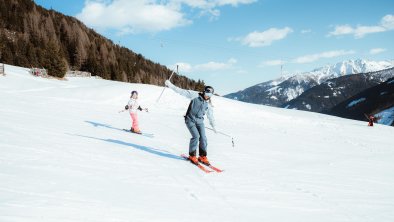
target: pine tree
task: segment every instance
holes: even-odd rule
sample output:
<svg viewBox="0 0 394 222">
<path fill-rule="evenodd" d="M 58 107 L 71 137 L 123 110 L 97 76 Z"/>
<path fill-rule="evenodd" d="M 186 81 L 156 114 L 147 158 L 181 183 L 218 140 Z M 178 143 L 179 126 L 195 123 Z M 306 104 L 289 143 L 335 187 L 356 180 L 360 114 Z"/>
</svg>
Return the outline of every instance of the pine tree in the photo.
<svg viewBox="0 0 394 222">
<path fill-rule="evenodd" d="M 54 42 L 50 42 L 47 47 L 46 55 L 45 58 L 45 62 L 43 65 L 48 71 L 49 75 L 61 78 L 63 78 L 66 72 L 66 66 L 64 61 L 60 55 L 59 49 Z"/>
</svg>

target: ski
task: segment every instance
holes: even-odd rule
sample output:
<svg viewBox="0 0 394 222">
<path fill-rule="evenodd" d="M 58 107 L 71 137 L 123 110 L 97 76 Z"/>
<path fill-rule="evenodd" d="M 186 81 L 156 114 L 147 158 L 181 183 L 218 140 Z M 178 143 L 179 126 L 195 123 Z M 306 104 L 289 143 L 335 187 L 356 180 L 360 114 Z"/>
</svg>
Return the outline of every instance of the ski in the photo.
<svg viewBox="0 0 394 222">
<path fill-rule="evenodd" d="M 154 134 L 142 133 L 135 133 L 128 129 L 123 129 L 124 131 L 135 134 L 140 135 L 147 137 L 153 138 L 154 136 Z"/>
<path fill-rule="evenodd" d="M 181 154 L 181 157 L 188 161 L 192 164 L 195 165 L 200 169 L 206 173 L 210 173 L 214 171 L 210 170 L 206 169 L 203 165 L 199 164 L 200 163 L 195 164 L 190 161 L 188 156 L 184 154 Z"/>
<path fill-rule="evenodd" d="M 225 170 L 222 170 L 216 167 L 211 164 L 207 164 L 201 163 L 213 170 L 219 173 L 223 172 Z"/>
</svg>

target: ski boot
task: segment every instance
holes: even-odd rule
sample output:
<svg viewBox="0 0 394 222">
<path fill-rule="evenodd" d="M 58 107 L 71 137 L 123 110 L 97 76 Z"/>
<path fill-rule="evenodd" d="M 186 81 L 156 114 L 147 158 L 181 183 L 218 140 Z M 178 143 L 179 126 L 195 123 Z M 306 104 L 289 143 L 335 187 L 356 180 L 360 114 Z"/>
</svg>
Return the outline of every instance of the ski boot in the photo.
<svg viewBox="0 0 394 222">
<path fill-rule="evenodd" d="M 132 133 L 141 134 L 143 133 L 139 130 L 136 130 L 132 128 L 130 130 Z"/>
<path fill-rule="evenodd" d="M 210 164 L 206 156 L 200 156 L 199 158 L 198 156 L 198 161 L 205 165 L 209 166 Z"/>
<path fill-rule="evenodd" d="M 189 160 L 194 164 L 197 165 L 198 163 L 198 158 L 197 160 L 196 156 L 189 156 Z"/>
</svg>

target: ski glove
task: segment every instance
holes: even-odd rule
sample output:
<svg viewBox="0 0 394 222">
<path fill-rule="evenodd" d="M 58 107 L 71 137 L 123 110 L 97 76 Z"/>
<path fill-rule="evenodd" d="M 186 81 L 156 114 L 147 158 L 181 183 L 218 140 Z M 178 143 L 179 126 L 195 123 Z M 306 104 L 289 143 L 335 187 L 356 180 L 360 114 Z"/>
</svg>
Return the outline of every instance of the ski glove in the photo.
<svg viewBox="0 0 394 222">
<path fill-rule="evenodd" d="M 171 80 L 166 80 L 165 82 L 165 86 L 169 87 L 173 84 L 169 81 Z"/>
<path fill-rule="evenodd" d="M 125 107 L 125 110 L 128 110 L 129 108 L 129 106 L 127 104 Z"/>
<path fill-rule="evenodd" d="M 212 127 L 214 132 L 217 133 L 216 127 L 214 126 Z"/>
</svg>

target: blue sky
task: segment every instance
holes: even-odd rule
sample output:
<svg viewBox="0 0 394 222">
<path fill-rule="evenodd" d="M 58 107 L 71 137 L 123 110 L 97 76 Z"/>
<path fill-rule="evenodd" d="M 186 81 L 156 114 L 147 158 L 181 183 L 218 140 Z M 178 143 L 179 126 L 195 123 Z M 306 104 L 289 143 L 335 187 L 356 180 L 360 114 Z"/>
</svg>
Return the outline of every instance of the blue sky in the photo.
<svg viewBox="0 0 394 222">
<path fill-rule="evenodd" d="M 305 0 L 140 0 L 34 0 L 37 4 L 77 18 L 87 25 L 114 42 L 126 47 L 137 53 L 141 53 L 145 57 L 172 69 L 178 65 L 180 74 L 196 79 L 203 79 L 206 84 L 214 86 L 218 94 L 225 94 L 243 89 L 250 86 L 279 77 L 283 65 L 283 74 L 292 74 L 307 71 L 326 65 L 350 59 L 394 60 L 394 0 L 335 0 L 327 1 Z"/>
</svg>

